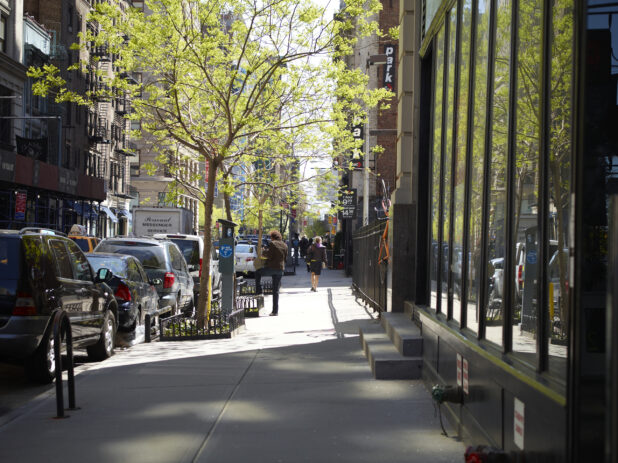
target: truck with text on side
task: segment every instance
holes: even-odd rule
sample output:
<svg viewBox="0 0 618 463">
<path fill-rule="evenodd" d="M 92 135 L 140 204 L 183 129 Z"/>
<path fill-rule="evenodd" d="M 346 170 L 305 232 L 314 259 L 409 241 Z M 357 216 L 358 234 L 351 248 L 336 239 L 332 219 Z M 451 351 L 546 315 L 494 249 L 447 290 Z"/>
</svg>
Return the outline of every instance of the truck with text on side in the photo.
<svg viewBox="0 0 618 463">
<path fill-rule="evenodd" d="M 132 232 L 134 236 L 152 236 L 156 234 L 194 234 L 193 223 L 193 215 L 192 211 L 183 208 L 165 207 L 135 207 L 133 210 Z"/>
</svg>

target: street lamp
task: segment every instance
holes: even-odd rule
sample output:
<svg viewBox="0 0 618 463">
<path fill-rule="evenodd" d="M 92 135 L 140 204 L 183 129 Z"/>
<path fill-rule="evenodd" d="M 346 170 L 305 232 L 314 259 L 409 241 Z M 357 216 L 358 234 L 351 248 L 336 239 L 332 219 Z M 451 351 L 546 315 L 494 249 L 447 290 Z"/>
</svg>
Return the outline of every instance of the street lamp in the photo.
<svg viewBox="0 0 618 463">
<path fill-rule="evenodd" d="M 369 138 L 370 134 L 369 125 L 369 114 L 367 111 L 367 121 L 365 133 L 365 147 L 363 181 L 363 225 L 367 225 L 369 221 L 369 151 L 370 153 L 369 145 Z M 387 64 L 387 54 L 379 54 L 377 55 L 370 55 L 366 61 L 366 74 L 370 80 L 370 73 L 369 75 L 370 66 L 376 64 Z"/>
</svg>

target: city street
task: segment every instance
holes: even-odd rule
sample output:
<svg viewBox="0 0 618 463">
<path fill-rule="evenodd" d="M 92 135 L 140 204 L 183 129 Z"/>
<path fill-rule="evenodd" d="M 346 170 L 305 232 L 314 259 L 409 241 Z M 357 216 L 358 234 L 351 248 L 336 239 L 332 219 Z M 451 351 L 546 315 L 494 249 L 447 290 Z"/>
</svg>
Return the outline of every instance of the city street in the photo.
<svg viewBox="0 0 618 463">
<path fill-rule="evenodd" d="M 295 462 L 299 461 L 402 462 L 421 461 L 446 462 L 463 461 L 464 445 L 454 438 L 443 436 L 429 393 L 420 380 L 374 381 L 358 340 L 359 325 L 376 323 L 374 314 L 356 301 L 350 291 L 351 281 L 342 271 L 324 270 L 317 293 L 310 292 L 309 274 L 300 265 L 296 275 L 283 277 L 279 317 L 268 317 L 272 301 L 268 295 L 259 318 L 247 318 L 245 330 L 229 340 L 141 343 L 128 348 L 118 348 L 114 357 L 99 363 L 83 363 L 77 368 L 76 394 L 78 410 L 68 411 L 69 418 L 56 420 L 54 388 L 28 385 L 17 367 L 1 366 L 0 461 L 97 462 Z M 456 433 L 448 427 L 449 436 Z"/>
</svg>

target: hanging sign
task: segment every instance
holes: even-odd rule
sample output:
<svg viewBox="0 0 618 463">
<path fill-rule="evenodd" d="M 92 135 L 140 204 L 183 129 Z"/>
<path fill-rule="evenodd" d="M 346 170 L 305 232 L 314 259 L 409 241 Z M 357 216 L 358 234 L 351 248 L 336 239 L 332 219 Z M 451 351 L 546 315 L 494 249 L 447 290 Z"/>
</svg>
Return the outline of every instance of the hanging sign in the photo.
<svg viewBox="0 0 618 463">
<path fill-rule="evenodd" d="M 387 56 L 386 63 L 384 66 L 384 78 L 383 87 L 395 93 L 395 86 L 394 88 L 396 67 L 395 65 L 396 51 L 396 45 L 385 45 L 385 55 Z"/>
<path fill-rule="evenodd" d="M 15 205 L 15 220 L 19 220 L 21 221 L 25 220 L 25 216 L 27 199 L 27 192 L 23 191 L 16 192 Z"/>
</svg>

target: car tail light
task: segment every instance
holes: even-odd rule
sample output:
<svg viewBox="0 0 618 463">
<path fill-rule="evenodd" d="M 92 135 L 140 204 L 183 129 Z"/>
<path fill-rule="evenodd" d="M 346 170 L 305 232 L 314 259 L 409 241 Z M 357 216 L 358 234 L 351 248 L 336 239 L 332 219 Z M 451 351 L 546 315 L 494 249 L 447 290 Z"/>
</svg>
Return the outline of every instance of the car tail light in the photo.
<svg viewBox="0 0 618 463">
<path fill-rule="evenodd" d="M 523 265 L 518 265 L 518 284 L 521 286 L 523 282 Z"/>
<path fill-rule="evenodd" d="M 250 262 L 254 260 L 254 258 L 252 257 L 247 257 L 246 260 L 248 262 Z"/>
<path fill-rule="evenodd" d="M 126 301 L 130 301 L 132 300 L 131 293 L 128 287 L 128 286 L 123 283 L 120 283 L 115 293 L 115 297 L 118 299 Z"/>
<path fill-rule="evenodd" d="M 163 284 L 163 288 L 169 288 L 173 287 L 175 279 L 175 277 L 174 273 L 170 272 L 166 272 L 164 278 Z"/>
<path fill-rule="evenodd" d="M 17 292 L 17 297 L 13 311 L 13 315 L 25 316 L 32 315 L 36 315 L 36 307 L 32 295 L 28 293 L 21 293 Z"/>
<path fill-rule="evenodd" d="M 199 277 L 201 277 L 202 271 L 202 263 L 203 259 L 201 257 L 199 260 Z"/>
</svg>

